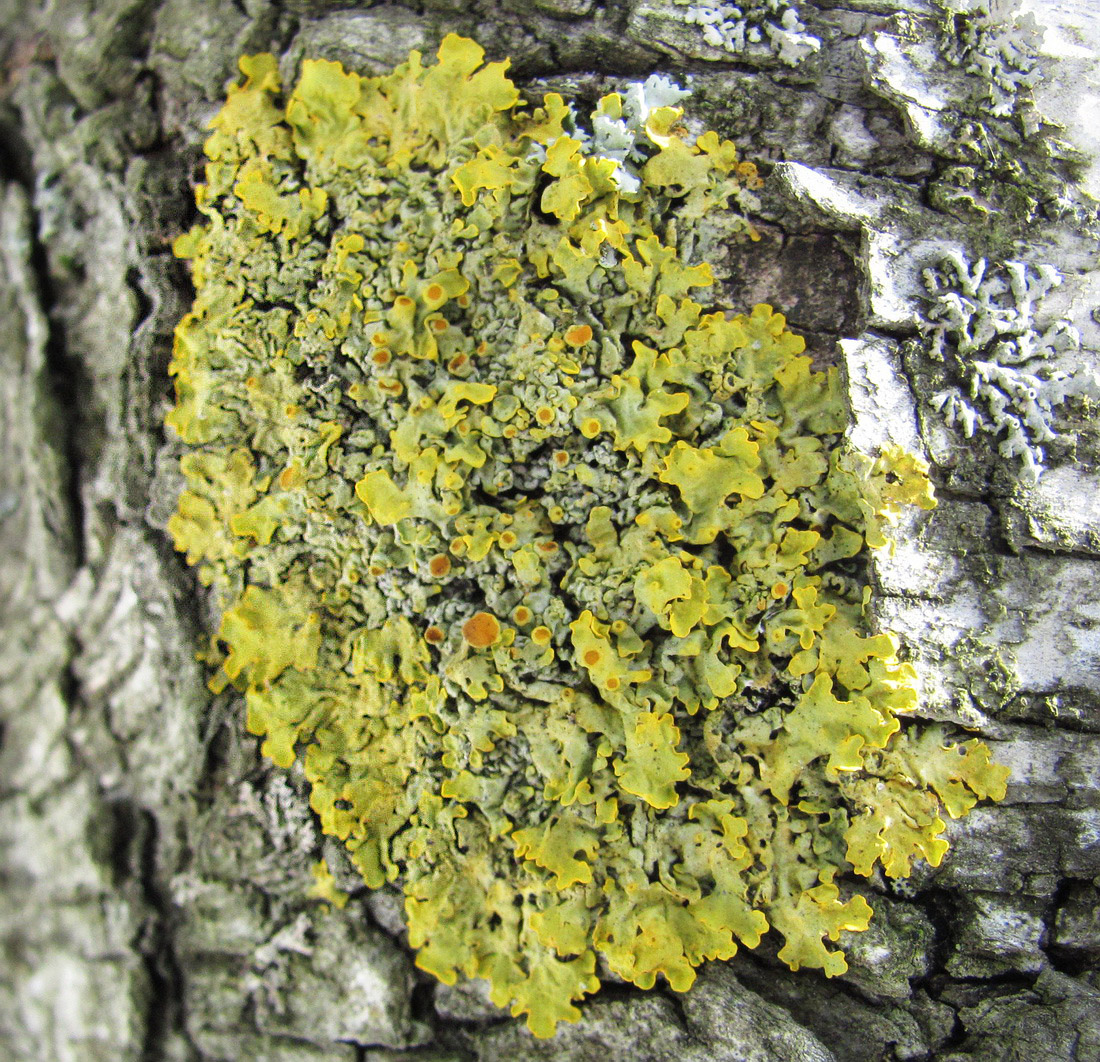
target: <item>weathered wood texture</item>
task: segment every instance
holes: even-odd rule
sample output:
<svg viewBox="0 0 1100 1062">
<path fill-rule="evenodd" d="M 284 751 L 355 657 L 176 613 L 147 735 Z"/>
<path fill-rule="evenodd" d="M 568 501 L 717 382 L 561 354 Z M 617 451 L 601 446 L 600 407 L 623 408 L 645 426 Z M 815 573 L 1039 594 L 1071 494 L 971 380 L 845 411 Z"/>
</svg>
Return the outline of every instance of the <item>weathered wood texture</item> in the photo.
<svg viewBox="0 0 1100 1062">
<path fill-rule="evenodd" d="M 1053 264 L 1066 276 L 1039 314 L 1070 321 L 1083 339 L 1064 368 L 1095 372 L 1100 355 L 1095 210 L 1058 176 L 1073 168 L 1043 130 L 1005 147 L 995 122 L 972 99 L 975 85 L 1005 73 L 950 65 L 933 45 L 948 5 L 935 0 L 798 2 L 799 30 L 780 1 L 756 4 L 761 41 L 735 53 L 672 0 L 532 0 L 501 5 L 440 0 L 392 6 L 295 0 L 8 0 L 0 5 L 0 823 L 0 1054 L 9 1059 L 68 1060 L 611 1060 L 1086 1062 L 1100 1058 L 1100 635 L 1100 516 L 1096 426 L 1071 402 L 1059 414 L 1044 476 L 1028 484 L 981 430 L 968 443 L 928 402 L 938 381 L 918 325 L 929 304 L 920 271 L 948 251 Z M 872 879 L 875 924 L 850 943 L 851 972 L 835 981 L 785 970 L 767 945 L 706 969 L 688 994 L 604 989 L 552 1043 L 536 1042 L 468 985 L 445 989 L 416 972 L 401 937 L 397 894 L 364 895 L 334 913 L 307 899 L 311 865 L 326 848 L 296 777 L 264 764 L 233 697 L 210 695 L 194 654 L 211 622 L 203 593 L 162 530 L 177 490 L 176 447 L 162 429 L 172 328 L 190 300 L 189 279 L 168 245 L 192 220 L 191 190 L 206 125 L 245 51 L 338 58 L 357 70 L 380 71 L 452 30 L 475 36 L 525 84 L 589 91 L 657 70 L 693 79 L 695 111 L 768 170 L 759 244 L 730 247 L 716 264 L 731 308 L 766 300 L 786 312 L 821 361 L 844 361 L 860 440 L 870 448 L 890 440 L 930 452 L 942 502 L 931 518 L 909 526 L 877 572 L 884 622 L 902 634 L 926 678 L 925 714 L 977 729 L 1014 772 L 1007 800 L 951 825 L 951 855 L 900 889 Z M 1047 55 L 1013 122 L 1042 112 L 1063 122 L 1083 182 L 1099 190 L 1100 22 L 1089 6 L 1036 2 Z M 958 173 L 963 134 L 990 140 L 987 170 Z M 1021 198 L 988 207 L 1019 161 Z M 709 4 L 723 28 L 737 27 L 729 5 Z"/>
</svg>

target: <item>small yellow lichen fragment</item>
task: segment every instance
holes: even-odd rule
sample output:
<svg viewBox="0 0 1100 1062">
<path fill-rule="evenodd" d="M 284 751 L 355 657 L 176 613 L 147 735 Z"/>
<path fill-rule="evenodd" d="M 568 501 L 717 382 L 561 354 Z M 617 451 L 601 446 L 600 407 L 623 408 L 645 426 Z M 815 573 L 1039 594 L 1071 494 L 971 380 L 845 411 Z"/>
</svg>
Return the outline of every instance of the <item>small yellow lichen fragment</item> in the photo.
<svg viewBox="0 0 1100 1062">
<path fill-rule="evenodd" d="M 862 796 L 867 805 L 862 813 L 853 818 L 844 836 L 847 845 L 846 857 L 856 873 L 870 877 L 876 864 L 881 864 L 884 874 L 895 879 L 910 874 L 914 858 L 923 858 L 933 867 L 939 866 L 948 848 L 947 842 L 940 837 L 946 826 L 938 813 L 938 804 L 933 794 L 890 780 L 876 780 L 874 794 L 862 792 L 867 788 L 865 782 L 852 782 L 848 791 L 858 799 Z"/>
<path fill-rule="evenodd" d="M 759 465 L 758 445 L 750 440 L 746 428 L 739 427 L 730 430 L 716 449 L 701 449 L 678 441 L 664 464 L 660 479 L 677 487 L 685 505 L 696 518 L 692 521 L 689 542 L 710 543 L 729 523 L 732 512 L 724 503 L 734 493 L 742 498 L 757 499 L 763 496 L 765 488 L 763 481 L 755 471 Z"/>
<path fill-rule="evenodd" d="M 702 617 L 706 601 L 704 581 L 684 567 L 679 557 L 669 556 L 639 573 L 635 583 L 635 597 L 659 618 L 663 625 L 679 638 L 684 638 Z"/>
<path fill-rule="evenodd" d="M 642 712 L 636 718 L 633 727 L 626 727 L 626 757 L 614 764 L 621 788 L 639 797 L 654 808 L 663 809 L 674 806 L 680 799 L 674 785 L 690 777 L 688 754 L 678 750 L 680 732 L 669 713 Z"/>
<path fill-rule="evenodd" d="M 394 483 L 388 472 L 384 470 L 376 470 L 369 473 L 356 483 L 355 492 L 368 509 L 375 520 L 382 525 L 394 524 L 408 515 L 412 509 L 412 504 L 405 494 Z"/>
<path fill-rule="evenodd" d="M 422 644 L 416 630 L 406 616 L 389 616 L 379 629 L 369 628 L 358 631 L 353 637 L 349 664 L 352 675 L 367 674 L 379 682 L 390 682 L 398 679 L 408 684 L 427 680 L 430 654 Z"/>
<path fill-rule="evenodd" d="M 652 672 L 647 669 L 632 671 L 610 642 L 606 625 L 600 624 L 589 610 L 585 610 L 570 626 L 572 641 L 577 660 L 586 670 L 591 681 L 599 688 L 613 694 L 627 685 L 647 682 L 652 676 Z"/>
<path fill-rule="evenodd" d="M 558 817 L 544 826 L 514 831 L 511 838 L 515 843 L 515 853 L 518 858 L 526 858 L 555 874 L 554 888 L 564 890 L 575 884 L 585 884 L 593 881 L 591 866 L 578 857 L 585 854 L 589 860 L 595 856 L 599 835 L 596 830 L 584 824 L 564 810 Z"/>
<path fill-rule="evenodd" d="M 338 887 L 334 876 L 324 860 L 320 860 L 312 866 L 312 873 L 315 880 L 308 893 L 309 897 L 324 901 L 339 909 L 343 909 L 347 903 L 349 895 Z"/>
<path fill-rule="evenodd" d="M 302 189 L 292 194 L 281 194 L 270 180 L 262 165 L 258 162 L 243 169 L 233 189 L 244 205 L 254 216 L 257 226 L 263 231 L 283 234 L 288 238 L 298 238 L 305 234 L 324 213 L 327 205 L 327 193 L 322 189 Z"/>
<path fill-rule="evenodd" d="M 229 646 L 229 654 L 221 667 L 231 680 L 236 679 L 247 669 L 250 683 L 261 686 L 277 677 L 288 667 L 304 670 L 314 667 L 320 645 L 320 618 L 316 613 L 308 611 L 284 589 L 265 590 L 256 586 L 248 586 L 235 606 L 224 612 L 218 636 Z"/>
<path fill-rule="evenodd" d="M 517 181 L 518 175 L 514 167 L 514 158 L 490 146 L 485 148 L 473 159 L 454 171 L 452 179 L 459 190 L 464 206 L 472 206 L 477 200 L 479 192 L 485 190 L 493 191 L 509 189 Z"/>
<path fill-rule="evenodd" d="M 858 894 L 846 901 L 839 900 L 839 889 L 830 882 L 805 890 L 790 907 L 781 908 L 773 918 L 773 924 L 784 934 L 785 942 L 779 957 L 794 970 L 804 967 L 820 969 L 829 977 L 842 975 L 848 968 L 842 951 L 826 949 L 823 938 L 836 942 L 842 930 L 859 931 L 867 929 L 872 911 L 865 899 Z"/>
<path fill-rule="evenodd" d="M 445 391 L 438 404 L 439 415 L 449 422 L 457 415 L 460 403 L 466 402 L 477 405 L 484 405 L 492 402 L 498 390 L 495 385 L 463 381 L 456 381 L 448 384 Z"/>
<path fill-rule="evenodd" d="M 494 278 L 507 288 L 514 284 L 523 271 L 523 264 L 517 259 L 513 257 L 497 264 L 494 270 Z"/>
<path fill-rule="evenodd" d="M 846 701 L 837 697 L 832 677 L 827 673 L 818 673 L 810 687 L 801 696 L 796 707 L 783 718 L 784 733 L 777 739 L 769 759 L 769 769 L 766 776 L 770 789 L 780 801 L 786 802 L 791 787 L 802 768 L 819 757 L 827 758 L 827 768 L 833 771 L 860 769 L 864 749 L 883 748 L 901 725 L 896 718 L 878 711 L 866 697 L 853 693 Z"/>
</svg>

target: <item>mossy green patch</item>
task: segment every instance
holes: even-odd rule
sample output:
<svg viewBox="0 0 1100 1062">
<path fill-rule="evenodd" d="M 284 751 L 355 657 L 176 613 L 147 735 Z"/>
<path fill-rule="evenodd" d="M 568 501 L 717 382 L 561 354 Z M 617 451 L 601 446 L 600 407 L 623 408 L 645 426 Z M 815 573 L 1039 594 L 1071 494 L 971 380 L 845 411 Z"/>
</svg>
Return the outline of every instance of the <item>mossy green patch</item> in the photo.
<svg viewBox="0 0 1100 1062">
<path fill-rule="evenodd" d="M 844 869 L 906 874 L 914 857 L 941 858 L 939 807 L 961 815 L 980 797 L 1003 795 L 1004 774 L 978 746 L 955 747 L 898 721 L 915 703 L 913 669 L 897 661 L 895 639 L 868 629 L 866 559 L 904 504 L 933 505 L 924 465 L 897 452 L 872 460 L 845 449 L 846 408 L 835 372 L 816 373 L 781 316 L 764 304 L 739 317 L 708 306 L 711 269 L 691 256 L 699 224 L 718 211 L 743 219 L 758 177 L 729 142 L 686 134 L 662 82 L 601 101 L 590 133 L 559 95 L 528 103 L 473 42 L 450 36 L 427 67 L 417 53 L 386 77 L 361 77 L 333 63 L 305 61 L 297 88 L 284 99 L 271 56 L 250 57 L 214 124 L 197 201 L 205 219 L 175 245 L 193 264 L 197 298 L 176 332 L 172 426 L 191 450 L 181 465 L 189 483 L 169 530 L 222 604 L 220 676 L 245 693 L 248 728 L 281 767 L 301 756 L 322 829 L 343 841 L 368 885 L 401 883 L 418 965 L 451 984 L 459 974 L 491 981 L 491 997 L 547 1037 L 597 985 L 597 952 L 618 975 L 647 988 L 660 976 L 683 991 L 704 959 L 727 958 L 777 928 L 787 963 L 842 973 L 841 932 L 865 928 L 871 911 L 859 895 L 843 901 L 832 879 Z M 323 875 L 315 893 L 336 897 Z"/>
</svg>

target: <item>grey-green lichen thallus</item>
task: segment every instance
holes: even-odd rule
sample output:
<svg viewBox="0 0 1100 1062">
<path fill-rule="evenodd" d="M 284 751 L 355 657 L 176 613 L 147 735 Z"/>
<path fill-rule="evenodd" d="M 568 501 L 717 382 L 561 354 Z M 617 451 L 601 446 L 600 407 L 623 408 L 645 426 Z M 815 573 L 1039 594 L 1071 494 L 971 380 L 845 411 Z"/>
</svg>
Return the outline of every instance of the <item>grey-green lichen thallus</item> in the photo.
<svg viewBox="0 0 1100 1062">
<path fill-rule="evenodd" d="M 940 729 L 901 723 L 916 703 L 914 670 L 897 659 L 895 638 L 869 629 L 866 561 L 904 505 L 934 505 L 924 463 L 895 449 L 872 459 L 845 448 L 846 407 L 835 372 L 816 373 L 782 317 L 763 305 L 734 318 L 707 304 L 712 272 L 692 251 L 707 214 L 738 218 L 745 238 L 757 171 L 713 132 L 690 136 L 681 125 L 683 92 L 659 76 L 602 99 L 585 123 L 558 94 L 528 102 L 475 42 L 448 35 L 431 66 L 415 52 L 389 76 L 361 77 L 327 61 L 303 62 L 299 84 L 284 97 L 272 55 L 248 56 L 206 143 L 206 178 L 196 197 L 204 221 L 178 240 L 175 253 L 191 261 L 197 298 L 177 330 L 172 368 L 178 399 L 167 420 L 188 447 L 173 538 L 221 602 L 218 684 L 239 688 L 265 754 L 284 768 L 301 755 L 322 829 L 343 841 L 368 886 L 401 883 L 417 965 L 450 983 L 459 975 L 489 979 L 492 998 L 546 1037 L 597 987 L 597 954 L 616 975 L 645 989 L 660 976 L 685 991 L 703 960 L 729 957 L 775 930 L 788 965 L 842 973 L 841 932 L 866 928 L 872 911 L 859 892 L 842 898 L 838 873 L 907 875 L 915 858 L 942 859 L 943 809 L 955 817 L 1004 790 L 1006 773 L 975 740 L 950 745 Z"/>
</svg>

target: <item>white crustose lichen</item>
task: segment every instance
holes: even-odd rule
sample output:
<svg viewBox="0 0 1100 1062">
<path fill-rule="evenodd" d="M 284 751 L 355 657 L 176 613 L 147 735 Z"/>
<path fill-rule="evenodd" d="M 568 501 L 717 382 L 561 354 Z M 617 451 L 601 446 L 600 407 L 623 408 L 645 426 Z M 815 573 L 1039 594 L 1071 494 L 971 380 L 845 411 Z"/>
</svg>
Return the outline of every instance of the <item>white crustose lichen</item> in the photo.
<svg viewBox="0 0 1100 1062">
<path fill-rule="evenodd" d="M 1046 363 L 1064 352 L 1080 349 L 1080 335 L 1068 321 L 1060 319 L 1041 327 L 1035 321 L 1045 296 L 1063 280 L 1053 266 L 1011 261 L 992 266 L 981 258 L 971 266 L 957 250 L 923 273 L 929 296 L 923 329 L 930 338 L 929 354 L 947 366 L 957 384 L 933 395 L 930 404 L 969 439 L 980 430 L 999 437 L 998 452 L 1005 458 L 1021 460 L 1021 480 L 1032 485 L 1039 479 L 1045 458 L 1044 445 L 1057 438 L 1052 425 L 1056 409 L 1070 398 L 1100 399 L 1100 381 L 1093 373 L 1082 370 L 1071 372 L 1050 368 Z"/>
<path fill-rule="evenodd" d="M 1021 100 L 1029 97 L 1033 87 L 1041 77 L 1037 55 L 1042 34 L 1032 13 L 1021 13 L 1018 0 L 938 0 L 940 8 L 951 17 L 952 39 L 944 50 L 947 60 L 979 78 L 990 115 L 1001 118 L 1011 117 L 1018 109 Z"/>
<path fill-rule="evenodd" d="M 781 0 L 743 0 L 737 5 L 714 0 L 690 3 L 685 0 L 677 6 L 688 8 L 683 14 L 684 22 L 701 26 L 705 43 L 738 55 L 750 46 L 767 44 L 783 63 L 793 67 L 807 56 L 819 50 L 821 42 L 806 31 L 806 27 L 800 20 L 798 10 Z"/>
</svg>

